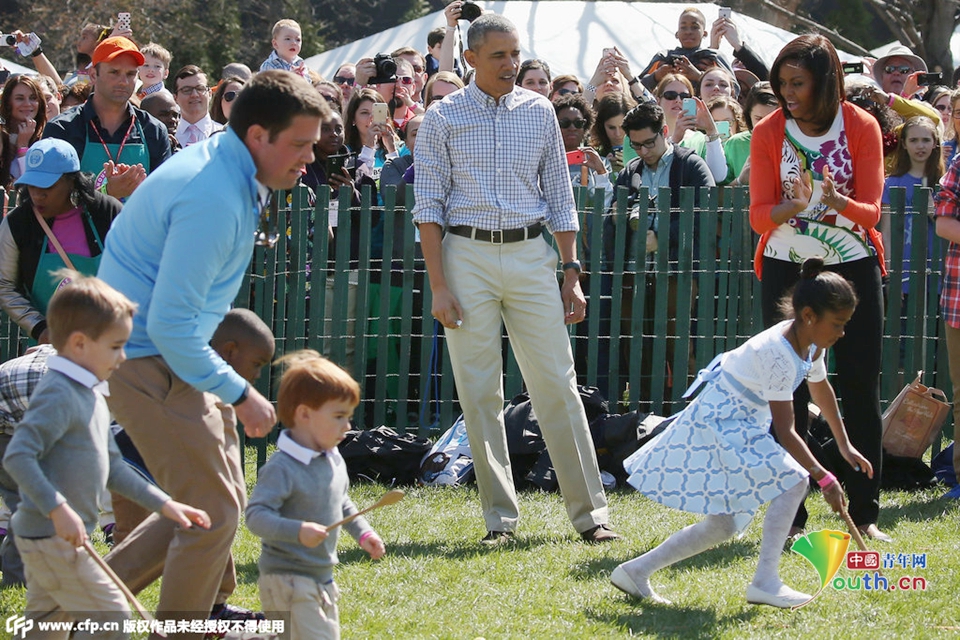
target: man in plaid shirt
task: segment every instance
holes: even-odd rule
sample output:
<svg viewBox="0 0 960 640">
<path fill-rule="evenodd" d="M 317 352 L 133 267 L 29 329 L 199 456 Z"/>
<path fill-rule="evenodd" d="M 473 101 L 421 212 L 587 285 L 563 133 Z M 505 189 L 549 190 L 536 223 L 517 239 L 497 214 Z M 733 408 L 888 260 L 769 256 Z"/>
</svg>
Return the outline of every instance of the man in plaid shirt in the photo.
<svg viewBox="0 0 960 640">
<path fill-rule="evenodd" d="M 957 443 L 960 433 L 960 390 L 960 155 L 956 155 L 940 182 L 942 188 L 935 197 L 936 205 L 936 234 L 949 241 L 944 263 L 944 271 L 940 307 L 945 329 L 950 375 L 953 387 L 954 407 L 954 451 L 953 466 L 960 482 L 960 447 Z M 960 484 L 947 494 L 949 497 L 960 498 Z"/>
<path fill-rule="evenodd" d="M 39 381 L 47 370 L 46 362 L 48 357 L 57 353 L 48 343 L 37 347 L 23 356 L 12 359 L 0 365 L 0 460 L 2 460 L 15 428 L 23 416 L 28 406 L 30 397 Z M 6 536 L 0 544 L 0 566 L 2 573 L 1 586 L 24 585 L 23 566 L 14 543 L 14 534 L 9 524 Z M 19 490 L 17 485 L 0 464 L 0 497 L 13 515 L 19 502 Z"/>
</svg>

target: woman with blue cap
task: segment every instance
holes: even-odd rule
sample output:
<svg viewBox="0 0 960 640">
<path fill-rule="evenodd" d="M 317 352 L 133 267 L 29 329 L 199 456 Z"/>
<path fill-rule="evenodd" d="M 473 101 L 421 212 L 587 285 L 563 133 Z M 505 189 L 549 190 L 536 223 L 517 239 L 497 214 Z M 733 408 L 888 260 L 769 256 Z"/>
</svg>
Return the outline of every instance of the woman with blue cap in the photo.
<svg viewBox="0 0 960 640">
<path fill-rule="evenodd" d="M 106 234 L 122 206 L 118 200 L 95 190 L 91 178 L 80 172 L 79 158 L 73 146 L 59 139 L 43 139 L 33 144 L 26 154 L 24 172 L 14 184 L 20 187 L 19 204 L 0 224 L 0 306 L 31 338 L 41 343 L 47 342 L 46 308 L 52 295 L 63 282 L 52 274 L 65 267 L 90 275 L 96 275 Z"/>
</svg>

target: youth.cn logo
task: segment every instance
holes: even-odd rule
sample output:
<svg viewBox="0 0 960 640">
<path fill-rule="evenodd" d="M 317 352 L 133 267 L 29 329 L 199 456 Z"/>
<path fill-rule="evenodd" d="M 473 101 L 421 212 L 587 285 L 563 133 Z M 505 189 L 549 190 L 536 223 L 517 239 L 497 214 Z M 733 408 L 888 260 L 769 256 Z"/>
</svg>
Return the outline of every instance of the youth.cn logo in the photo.
<svg viewBox="0 0 960 640">
<path fill-rule="evenodd" d="M 11 637 L 18 637 L 25 638 L 28 632 L 34 628 L 34 620 L 25 618 L 24 616 L 14 616 L 7 617 L 5 627 L 7 632 L 11 634 Z"/>
</svg>

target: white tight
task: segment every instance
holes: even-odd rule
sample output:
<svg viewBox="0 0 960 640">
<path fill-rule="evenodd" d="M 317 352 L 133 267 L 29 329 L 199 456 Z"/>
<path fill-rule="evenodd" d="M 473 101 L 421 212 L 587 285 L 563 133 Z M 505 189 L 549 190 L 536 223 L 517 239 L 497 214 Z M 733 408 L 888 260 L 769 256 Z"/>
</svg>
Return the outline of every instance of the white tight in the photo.
<svg viewBox="0 0 960 640">
<path fill-rule="evenodd" d="M 732 515 L 709 515 L 701 521 L 677 532 L 652 550 L 622 565 L 643 595 L 650 597 L 654 593 L 649 582 L 650 576 L 656 571 L 711 548 L 733 537 L 738 532 Z M 753 581 L 753 585 L 774 594 L 782 585 L 778 576 L 778 563 L 795 511 L 807 493 L 807 481 L 798 483 L 772 501 L 768 506 L 764 520 L 759 562 Z"/>
</svg>

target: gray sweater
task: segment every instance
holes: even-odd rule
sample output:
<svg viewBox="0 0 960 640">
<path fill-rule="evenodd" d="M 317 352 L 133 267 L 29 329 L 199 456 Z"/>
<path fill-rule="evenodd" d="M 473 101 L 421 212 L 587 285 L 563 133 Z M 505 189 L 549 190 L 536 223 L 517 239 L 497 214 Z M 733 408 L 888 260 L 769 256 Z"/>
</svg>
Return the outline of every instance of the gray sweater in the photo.
<svg viewBox="0 0 960 640">
<path fill-rule="evenodd" d="M 262 539 L 262 551 L 259 562 L 260 574 L 292 574 L 308 577 L 324 584 L 333 579 L 333 568 L 338 562 L 336 550 L 339 528 L 333 530 L 323 543 L 311 549 L 303 545 L 298 540 L 301 523 L 306 521 L 329 525 L 358 511 L 347 494 L 349 482 L 345 464 L 338 453 L 329 453 L 313 458 L 307 465 L 281 450 L 276 452 L 262 468 L 246 510 L 246 521 L 248 529 Z M 362 516 L 343 527 L 356 539 L 371 529 Z"/>
<path fill-rule="evenodd" d="M 47 362 L 51 367 L 38 384 L 26 413 L 16 428 L 3 460 L 4 467 L 19 486 L 22 500 L 12 520 L 18 536 L 30 538 L 43 538 L 57 535 L 48 514 L 65 501 L 81 517 L 89 534 L 97 527 L 99 512 L 99 497 L 105 486 L 126 496 L 153 511 L 159 511 L 169 496 L 144 480 L 124 462 L 109 430 L 110 416 L 104 397 L 97 391 L 54 369 L 53 357 Z"/>
</svg>

